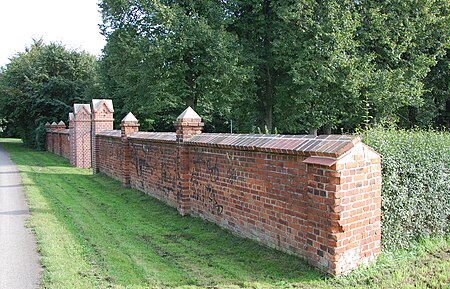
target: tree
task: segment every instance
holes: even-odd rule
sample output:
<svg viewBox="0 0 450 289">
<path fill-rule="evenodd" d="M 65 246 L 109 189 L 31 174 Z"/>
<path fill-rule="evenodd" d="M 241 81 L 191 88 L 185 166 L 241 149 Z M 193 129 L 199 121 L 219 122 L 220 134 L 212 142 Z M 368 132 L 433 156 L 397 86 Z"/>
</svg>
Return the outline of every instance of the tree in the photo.
<svg viewBox="0 0 450 289">
<path fill-rule="evenodd" d="M 388 119 L 399 119 L 409 126 L 408 109 L 418 109 L 427 102 L 425 94 L 427 90 L 425 84 L 427 76 L 440 58 L 445 54 L 445 48 L 450 41 L 450 2 L 435 0 L 414 0 L 374 1 L 365 0 L 357 2 L 357 6 L 362 19 L 357 38 L 361 42 L 360 53 L 364 55 L 370 55 L 371 61 L 371 70 L 368 74 L 362 92 L 369 101 L 371 108 L 371 112 L 375 120 Z M 433 90 L 432 86 L 427 88 Z"/>
<path fill-rule="evenodd" d="M 239 64 L 239 49 L 235 36 L 225 30 L 223 21 L 227 18 L 226 3 L 215 1 L 127 1 L 108 0 L 101 3 L 104 22 L 102 30 L 108 41 L 101 64 L 106 93 L 121 101 L 125 110 L 133 110 L 142 121 L 144 129 L 173 130 L 173 122 L 176 116 L 188 106 L 194 107 L 209 125 L 206 130 L 225 130 L 224 122 L 235 117 L 232 107 L 234 102 L 245 96 L 247 76 L 245 68 Z"/>
<path fill-rule="evenodd" d="M 447 52 L 450 41 L 450 2 L 441 0 L 391 0 L 373 1 L 335 0 L 325 1 L 303 0 L 274 1 L 270 0 L 208 0 L 204 1 L 134 0 L 104 0 L 101 4 L 104 22 L 103 31 L 108 41 L 101 64 L 102 77 L 107 96 L 112 96 L 124 115 L 128 109 L 136 112 L 145 129 L 172 130 L 173 119 L 188 105 L 193 106 L 205 119 L 208 131 L 226 131 L 228 120 L 233 120 L 239 131 L 250 131 L 257 126 L 271 132 L 275 128 L 284 133 L 316 132 L 318 128 L 327 133 L 339 128 L 351 131 L 360 126 L 391 119 L 401 126 L 448 124 L 448 59 Z"/>
<path fill-rule="evenodd" d="M 256 119 L 252 122 L 262 128 L 266 128 L 269 133 L 274 129 L 274 107 L 277 97 L 276 86 L 280 79 L 282 71 L 277 69 L 279 60 L 274 51 L 273 43 L 281 33 L 277 13 L 278 5 L 276 1 L 266 0 L 253 0 L 249 1 L 238 0 L 234 1 L 229 1 L 230 19 L 227 30 L 237 34 L 240 45 L 242 49 L 242 53 L 240 60 L 243 66 L 249 68 L 251 83 L 249 87 L 250 90 L 246 97 L 251 106 L 247 106 L 246 109 L 257 109 L 252 113 Z"/>
<path fill-rule="evenodd" d="M 305 0 L 287 2 L 279 11 L 279 15 L 283 22 L 283 32 L 275 43 L 277 53 L 282 60 L 282 70 L 287 71 L 287 75 L 279 85 L 278 89 L 280 96 L 277 103 L 276 115 L 282 116 L 277 121 L 282 131 L 297 132 L 308 131 L 313 134 L 322 126 L 327 133 L 331 133 L 331 128 L 343 124 L 360 115 L 362 111 L 360 95 L 361 80 L 367 69 L 362 58 L 358 53 L 359 42 L 355 39 L 360 23 L 360 19 L 355 7 L 354 1 L 337 0 L 323 1 Z"/>
<path fill-rule="evenodd" d="M 26 144 L 30 146 L 36 146 L 35 129 L 43 122 L 65 120 L 74 102 L 79 102 L 93 97 L 89 94 L 97 91 L 95 80 L 96 68 L 96 58 L 86 53 L 68 50 L 63 45 L 52 43 L 47 45 L 41 40 L 34 42 L 29 48 L 13 57 L 2 74 L 0 96 L 0 116 L 16 128 Z"/>
</svg>

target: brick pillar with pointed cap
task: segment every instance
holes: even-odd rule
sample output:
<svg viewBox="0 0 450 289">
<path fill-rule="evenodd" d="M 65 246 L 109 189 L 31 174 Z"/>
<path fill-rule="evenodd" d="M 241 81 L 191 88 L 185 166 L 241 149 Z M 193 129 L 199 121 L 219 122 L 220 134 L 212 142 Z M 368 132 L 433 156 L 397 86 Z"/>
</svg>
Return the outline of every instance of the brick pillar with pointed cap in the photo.
<svg viewBox="0 0 450 289">
<path fill-rule="evenodd" d="M 176 137 L 178 145 L 177 176 L 178 181 L 177 188 L 177 209 L 182 216 L 190 213 L 189 181 L 189 151 L 184 142 L 193 136 L 201 134 L 204 125 L 201 121 L 201 117 L 190 107 L 189 107 L 180 114 L 174 124 L 176 129 Z"/>
<path fill-rule="evenodd" d="M 135 116 L 130 112 L 122 119 L 121 124 L 121 136 L 123 156 L 122 167 L 122 183 L 124 187 L 130 187 L 130 174 L 131 154 L 131 150 L 128 139 L 128 136 L 133 133 L 139 131 L 139 123 Z"/>
<path fill-rule="evenodd" d="M 74 142 L 74 115 L 73 113 L 69 113 L 68 115 L 68 119 L 69 125 L 68 123 L 69 133 L 69 161 L 72 166 L 75 166 L 75 155 L 74 151 L 75 147 Z"/>
<path fill-rule="evenodd" d="M 46 131 L 46 151 L 51 151 L 51 135 L 52 137 L 51 130 L 51 125 L 48 121 L 45 125 Z"/>
<path fill-rule="evenodd" d="M 91 168 L 91 108 L 89 104 L 74 104 L 74 152 L 75 166 L 82 168 Z"/>
<path fill-rule="evenodd" d="M 96 157 L 97 157 L 99 148 L 98 143 L 96 136 L 100 132 L 108 130 L 113 130 L 113 121 L 114 123 L 113 115 L 114 111 L 113 104 L 112 100 L 108 99 L 93 99 L 91 104 L 92 112 L 92 134 L 91 138 L 92 144 L 92 165 L 93 173 L 98 173 L 99 169 L 97 165 Z"/>
<path fill-rule="evenodd" d="M 66 125 L 65 124 L 62 120 L 57 124 L 56 129 L 56 133 L 57 131 L 56 137 L 55 154 L 59 155 L 60 157 L 62 154 L 62 134 L 60 133 L 61 131 L 66 129 Z"/>
<path fill-rule="evenodd" d="M 182 142 L 191 137 L 198 134 L 201 134 L 203 129 L 204 123 L 201 122 L 201 117 L 190 107 L 189 107 L 179 115 L 175 123 L 177 141 L 178 143 Z"/>
</svg>

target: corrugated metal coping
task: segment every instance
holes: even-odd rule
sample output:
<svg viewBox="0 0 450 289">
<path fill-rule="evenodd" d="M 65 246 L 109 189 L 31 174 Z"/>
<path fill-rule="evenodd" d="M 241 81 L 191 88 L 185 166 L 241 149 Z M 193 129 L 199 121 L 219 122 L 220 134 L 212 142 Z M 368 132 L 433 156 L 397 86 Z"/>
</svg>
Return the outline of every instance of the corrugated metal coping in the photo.
<svg viewBox="0 0 450 289">
<path fill-rule="evenodd" d="M 357 136 L 349 135 L 323 135 L 319 136 L 305 135 L 278 135 L 232 134 L 208 134 L 206 133 L 194 136 L 185 142 L 186 144 L 211 147 L 247 150 L 285 154 L 296 154 L 308 156 L 304 162 L 310 164 L 315 164 L 329 166 L 333 165 L 337 160 L 361 141 Z"/>
<path fill-rule="evenodd" d="M 228 149 L 247 150 L 274 153 L 304 155 L 308 157 L 302 162 L 309 164 L 314 164 L 326 166 L 331 166 L 337 162 L 337 160 L 353 148 L 361 140 L 357 136 L 349 135 L 322 135 L 318 136 L 306 135 L 269 135 L 247 134 L 206 133 L 205 133 L 191 137 L 184 143 L 190 145 L 221 148 Z M 159 142 L 176 142 L 176 133 L 170 132 L 134 132 L 128 136 L 129 139 L 140 140 L 149 140 Z M 122 136 L 120 130 L 113 130 L 111 131 L 103 131 L 98 134 L 103 136 L 118 137 Z"/>
<path fill-rule="evenodd" d="M 121 135 L 121 131 L 119 130 L 104 130 L 106 131 L 102 131 L 96 134 L 98 135 L 112 137 L 119 137 L 120 139 Z"/>
<path fill-rule="evenodd" d="M 130 139 L 141 140 L 145 140 L 147 139 L 152 141 L 161 142 L 176 142 L 176 133 L 172 132 L 133 132 L 135 133 L 131 133 L 128 137 Z"/>
</svg>

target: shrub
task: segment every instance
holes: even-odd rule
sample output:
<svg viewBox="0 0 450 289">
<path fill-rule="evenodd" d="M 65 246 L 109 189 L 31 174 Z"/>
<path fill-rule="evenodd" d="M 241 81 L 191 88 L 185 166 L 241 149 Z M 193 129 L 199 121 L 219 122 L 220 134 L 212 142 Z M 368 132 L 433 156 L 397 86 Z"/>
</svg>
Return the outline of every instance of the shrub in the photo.
<svg viewBox="0 0 450 289">
<path fill-rule="evenodd" d="M 363 141 L 383 155 L 382 162 L 383 181 L 382 190 L 382 239 L 383 247 L 392 249 L 400 247 L 407 247 L 412 242 L 424 237 L 443 235 L 450 233 L 450 132 L 423 130 L 400 130 L 376 128 L 365 131 L 361 135 Z"/>
<path fill-rule="evenodd" d="M 40 150 L 45 150 L 46 132 L 46 130 L 44 122 L 41 122 L 35 130 L 35 149 Z"/>
</svg>

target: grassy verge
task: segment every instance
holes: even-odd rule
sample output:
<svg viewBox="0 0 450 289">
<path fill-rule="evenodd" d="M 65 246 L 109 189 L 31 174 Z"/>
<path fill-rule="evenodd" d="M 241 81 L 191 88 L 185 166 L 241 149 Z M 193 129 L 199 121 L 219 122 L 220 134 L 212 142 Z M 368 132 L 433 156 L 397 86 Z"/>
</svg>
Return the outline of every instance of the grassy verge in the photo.
<svg viewBox="0 0 450 289">
<path fill-rule="evenodd" d="M 443 287 L 450 283 L 450 239 L 427 241 L 411 251 L 400 251 L 393 254 L 384 253 L 377 263 L 368 268 L 358 270 L 346 277 L 333 279 L 327 277 L 310 267 L 301 259 L 263 247 L 251 241 L 237 237 L 232 234 L 198 218 L 182 217 L 173 209 L 135 190 L 121 188 L 121 184 L 102 175 L 93 175 L 87 170 L 70 167 L 66 161 L 49 153 L 28 150 L 19 143 L 2 142 L 21 172 L 32 215 L 29 222 L 37 237 L 44 271 L 42 287 L 47 288 L 249 288 L 343 288 L 367 287 L 394 288 L 409 285 Z"/>
</svg>

